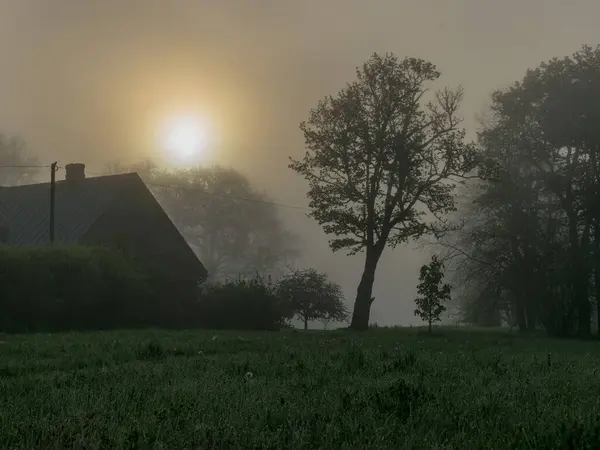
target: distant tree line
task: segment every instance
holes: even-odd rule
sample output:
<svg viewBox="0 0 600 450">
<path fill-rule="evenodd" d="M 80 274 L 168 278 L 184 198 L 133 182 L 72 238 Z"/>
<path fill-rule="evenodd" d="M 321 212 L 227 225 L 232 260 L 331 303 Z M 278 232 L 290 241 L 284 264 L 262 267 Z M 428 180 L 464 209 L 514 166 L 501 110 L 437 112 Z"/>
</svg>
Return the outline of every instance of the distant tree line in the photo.
<svg viewBox="0 0 600 450">
<path fill-rule="evenodd" d="M 31 153 L 23 139 L 17 136 L 13 136 L 0 134 L 0 167 L 0 186 L 13 186 L 23 184 L 28 184 L 36 182 L 40 173 L 40 167 L 41 163 L 36 155 Z"/>
<path fill-rule="evenodd" d="M 151 160 L 130 166 L 124 166 L 117 163 L 109 164 L 108 173 L 137 172 L 145 182 L 203 262 L 209 273 L 210 281 L 222 281 L 226 279 L 253 277 L 257 272 L 263 275 L 278 278 L 292 266 L 300 254 L 298 247 L 298 238 L 287 230 L 283 224 L 276 206 L 272 204 L 268 196 L 254 188 L 247 177 L 234 169 L 220 166 L 198 166 L 176 171 L 161 170 Z"/>
<path fill-rule="evenodd" d="M 600 127 L 600 48 L 586 47 L 572 56 L 543 63 L 510 88 L 494 93 L 490 112 L 478 137 L 478 167 L 481 180 L 466 193 L 468 204 L 463 213 L 464 227 L 444 240 L 456 272 L 456 284 L 462 286 L 460 309 L 467 322 L 483 325 L 498 325 L 505 322 L 524 331 L 542 327 L 552 336 L 590 336 L 593 314 L 600 315 Z"/>
</svg>

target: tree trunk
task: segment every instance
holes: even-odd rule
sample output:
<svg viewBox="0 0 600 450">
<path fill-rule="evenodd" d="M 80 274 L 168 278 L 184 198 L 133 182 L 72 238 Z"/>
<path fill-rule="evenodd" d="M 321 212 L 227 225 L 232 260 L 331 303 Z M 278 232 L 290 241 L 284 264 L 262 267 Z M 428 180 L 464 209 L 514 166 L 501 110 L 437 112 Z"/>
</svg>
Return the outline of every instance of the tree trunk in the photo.
<svg viewBox="0 0 600 450">
<path fill-rule="evenodd" d="M 429 319 L 428 324 L 428 332 L 431 333 L 432 333 L 432 321 L 433 320 Z"/>
<path fill-rule="evenodd" d="M 596 305 L 596 309 L 597 333 L 600 338 L 600 225 L 596 224 L 594 230 L 595 259 L 594 260 L 594 284 Z"/>
<path fill-rule="evenodd" d="M 528 305 L 527 309 L 526 307 L 527 329 L 528 331 L 532 331 L 536 330 L 537 326 L 537 315 L 535 310 L 534 309 L 533 305 Z"/>
<path fill-rule="evenodd" d="M 517 322 L 519 328 L 519 332 L 526 332 L 527 330 L 527 322 L 526 318 L 525 309 L 521 302 L 517 306 L 516 310 Z"/>
<path fill-rule="evenodd" d="M 363 273 L 357 291 L 350 328 L 356 330 L 362 331 L 367 330 L 369 325 L 370 309 L 373 300 L 372 295 L 372 291 L 375 278 L 375 273 L 378 262 L 382 252 L 375 249 L 367 249 L 367 254 Z"/>
<path fill-rule="evenodd" d="M 587 227 L 582 238 L 580 243 L 579 241 L 575 218 L 569 216 L 569 234 L 571 250 L 571 275 L 573 293 L 577 311 L 577 335 L 582 338 L 587 338 L 591 336 L 591 310 L 588 295 L 589 272 L 583 253 L 585 250 L 587 242 Z"/>
<path fill-rule="evenodd" d="M 304 330 L 307 330 L 308 328 L 308 320 L 306 316 L 304 318 Z"/>
<path fill-rule="evenodd" d="M 591 310 L 588 298 L 587 297 L 587 292 L 581 292 L 576 296 L 579 298 L 578 303 L 579 304 L 578 311 L 578 336 L 582 338 L 589 338 L 591 335 Z"/>
</svg>

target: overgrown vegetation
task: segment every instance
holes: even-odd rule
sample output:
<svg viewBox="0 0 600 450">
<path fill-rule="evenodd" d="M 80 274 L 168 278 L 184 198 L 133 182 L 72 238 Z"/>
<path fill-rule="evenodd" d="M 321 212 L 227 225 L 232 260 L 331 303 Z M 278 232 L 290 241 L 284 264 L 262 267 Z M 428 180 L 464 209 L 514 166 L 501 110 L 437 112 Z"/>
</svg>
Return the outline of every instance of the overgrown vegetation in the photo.
<svg viewBox="0 0 600 450">
<path fill-rule="evenodd" d="M 498 332 L 443 331 L 433 336 L 413 330 L 374 330 L 364 335 L 345 332 L 270 333 L 210 332 L 115 332 L 51 335 L 0 336 L 0 448 L 158 448 L 367 449 L 541 449 L 597 449 L 599 433 L 600 402 L 594 393 L 600 391 L 600 379 L 595 375 L 600 349 L 593 342 L 554 341 Z"/>
</svg>

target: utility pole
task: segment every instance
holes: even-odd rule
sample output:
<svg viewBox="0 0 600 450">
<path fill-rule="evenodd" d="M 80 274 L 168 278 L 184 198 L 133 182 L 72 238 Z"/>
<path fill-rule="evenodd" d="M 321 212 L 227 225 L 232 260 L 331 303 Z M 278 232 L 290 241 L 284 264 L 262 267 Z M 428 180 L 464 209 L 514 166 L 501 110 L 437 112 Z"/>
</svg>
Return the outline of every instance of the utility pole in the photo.
<svg viewBox="0 0 600 450">
<path fill-rule="evenodd" d="M 51 174 L 50 187 L 50 206 L 49 229 L 49 236 L 50 244 L 54 244 L 55 224 L 55 185 L 56 181 L 55 178 L 55 174 L 58 169 L 57 166 L 57 162 L 53 162 L 50 167 Z"/>
</svg>

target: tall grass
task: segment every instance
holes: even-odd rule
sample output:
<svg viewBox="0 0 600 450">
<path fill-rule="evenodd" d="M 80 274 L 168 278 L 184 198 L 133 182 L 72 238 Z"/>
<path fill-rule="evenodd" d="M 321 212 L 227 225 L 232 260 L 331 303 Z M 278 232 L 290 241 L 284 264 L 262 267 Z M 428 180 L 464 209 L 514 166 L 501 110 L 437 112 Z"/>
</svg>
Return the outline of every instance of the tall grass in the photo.
<svg viewBox="0 0 600 450">
<path fill-rule="evenodd" d="M 374 331 L 358 335 L 345 331 L 321 332 L 151 332 L 115 332 L 50 335 L 18 335 L 4 337 L 0 349 L 0 448 L 131 448 L 398 449 L 532 449 L 597 448 L 600 426 L 600 379 L 596 372 L 600 350 L 594 342 L 564 342 L 535 338 L 523 338 L 507 333 L 469 333 L 446 330 L 431 338 L 413 330 Z"/>
</svg>

